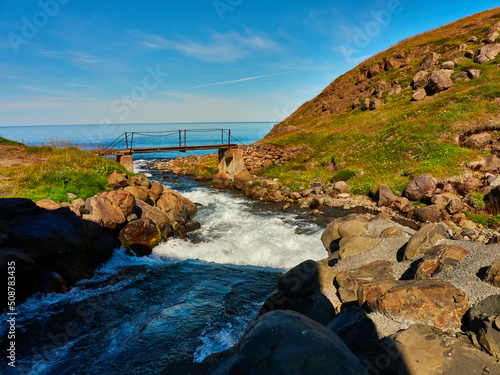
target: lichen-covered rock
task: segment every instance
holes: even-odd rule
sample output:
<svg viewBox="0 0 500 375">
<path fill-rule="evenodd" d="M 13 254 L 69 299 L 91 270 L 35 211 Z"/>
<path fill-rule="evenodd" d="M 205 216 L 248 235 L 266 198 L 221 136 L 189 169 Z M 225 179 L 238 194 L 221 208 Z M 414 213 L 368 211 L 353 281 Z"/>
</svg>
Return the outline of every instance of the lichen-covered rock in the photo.
<svg viewBox="0 0 500 375">
<path fill-rule="evenodd" d="M 162 233 L 156 224 L 150 219 L 146 218 L 147 219 L 139 219 L 127 224 L 120 232 L 119 239 L 123 246 L 132 249 L 138 255 L 146 255 L 150 254 L 153 248 L 159 244 L 162 238 Z"/>
<path fill-rule="evenodd" d="M 415 279 L 425 279 L 433 276 L 443 270 L 455 267 L 468 255 L 468 251 L 460 247 L 453 245 L 439 245 L 432 248 L 427 251 L 418 267 L 415 277 Z"/>
<path fill-rule="evenodd" d="M 480 134 L 475 134 L 470 136 L 463 144 L 464 147 L 467 147 L 472 149 L 476 149 L 481 148 L 487 145 L 492 139 L 490 133 L 478 133 Z"/>
<path fill-rule="evenodd" d="M 343 303 L 350 302 L 358 300 L 357 293 L 358 287 L 362 284 L 377 281 L 381 282 L 395 279 L 391 268 L 390 262 L 380 260 L 382 261 L 376 261 L 352 270 L 339 272 L 335 278 L 335 286 L 336 284 L 340 296 Z"/>
<path fill-rule="evenodd" d="M 368 311 L 379 311 L 397 320 L 407 321 L 435 326 L 441 329 L 448 329 L 459 330 L 461 326 L 461 320 L 469 308 L 466 294 L 458 289 L 451 283 L 435 279 L 425 279 L 427 280 L 390 281 L 361 284 L 358 290 L 358 304 Z"/>
</svg>

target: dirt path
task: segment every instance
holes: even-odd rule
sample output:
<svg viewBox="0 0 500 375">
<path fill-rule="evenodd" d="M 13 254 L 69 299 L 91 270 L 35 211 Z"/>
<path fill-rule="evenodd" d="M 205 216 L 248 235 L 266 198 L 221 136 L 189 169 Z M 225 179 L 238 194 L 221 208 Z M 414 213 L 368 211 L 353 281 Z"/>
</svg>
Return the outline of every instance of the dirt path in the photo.
<svg viewBox="0 0 500 375">
<path fill-rule="evenodd" d="M 14 146 L 0 145 L 0 197 L 8 196 L 13 194 L 13 190 L 17 185 L 16 179 L 21 176 L 22 169 L 35 164 L 42 163 L 46 160 L 45 156 L 38 154 L 28 154 L 23 146 Z"/>
</svg>

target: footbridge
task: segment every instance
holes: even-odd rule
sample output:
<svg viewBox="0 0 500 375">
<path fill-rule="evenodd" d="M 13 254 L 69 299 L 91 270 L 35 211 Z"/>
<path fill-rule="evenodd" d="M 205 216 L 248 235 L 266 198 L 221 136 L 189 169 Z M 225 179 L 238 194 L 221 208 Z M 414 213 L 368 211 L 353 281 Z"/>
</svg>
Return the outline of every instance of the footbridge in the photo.
<svg viewBox="0 0 500 375">
<path fill-rule="evenodd" d="M 148 132 L 124 132 L 106 147 L 92 150 L 91 152 L 100 156 L 115 156 L 115 160 L 119 162 L 129 170 L 133 172 L 133 154 L 137 154 L 167 152 L 184 152 L 196 150 L 218 150 L 220 160 L 228 150 L 229 150 L 243 143 L 232 137 L 230 129 L 187 129 L 183 130 Z"/>
</svg>

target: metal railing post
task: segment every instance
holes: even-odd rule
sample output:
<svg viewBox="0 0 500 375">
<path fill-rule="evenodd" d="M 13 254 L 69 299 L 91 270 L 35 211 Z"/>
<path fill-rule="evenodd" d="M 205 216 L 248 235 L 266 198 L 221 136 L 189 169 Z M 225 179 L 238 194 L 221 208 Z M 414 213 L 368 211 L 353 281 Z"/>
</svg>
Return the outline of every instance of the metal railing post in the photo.
<svg viewBox="0 0 500 375">
<path fill-rule="evenodd" d="M 231 140 L 231 129 L 229 129 L 228 132 L 228 145 L 232 144 L 231 143 L 230 138 Z"/>
<path fill-rule="evenodd" d="M 131 143 L 130 150 L 132 153 L 133 149 L 133 144 L 134 132 L 132 132 L 131 135 Z"/>
<path fill-rule="evenodd" d="M 186 139 L 187 137 L 186 130 L 184 130 L 184 146 L 186 149 Z"/>
<path fill-rule="evenodd" d="M 179 128 L 179 147 L 183 146 L 182 145 L 181 138 L 181 131 Z"/>
<path fill-rule="evenodd" d="M 126 148 L 128 149 L 129 148 L 128 145 L 128 136 L 127 132 L 123 133 L 125 134 Z"/>
</svg>

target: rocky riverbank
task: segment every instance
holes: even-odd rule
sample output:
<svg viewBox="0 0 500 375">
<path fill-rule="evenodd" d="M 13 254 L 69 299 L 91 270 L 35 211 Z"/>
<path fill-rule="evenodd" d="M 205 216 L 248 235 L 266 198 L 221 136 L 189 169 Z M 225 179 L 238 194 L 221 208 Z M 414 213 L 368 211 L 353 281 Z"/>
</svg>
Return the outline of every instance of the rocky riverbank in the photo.
<svg viewBox="0 0 500 375">
<path fill-rule="evenodd" d="M 16 301 L 20 302 L 34 293 L 64 293 L 73 284 L 81 279 L 90 277 L 97 267 L 108 260 L 116 247 L 121 245 L 138 255 L 150 254 L 153 247 L 159 243 L 173 237 L 185 238 L 187 233 L 200 228 L 200 224 L 192 219 L 198 209 L 195 204 L 175 191 L 164 188 L 160 183 L 152 183 L 143 175 L 137 175 L 128 179 L 125 175 L 114 172 L 107 178 L 111 191 L 105 191 L 84 201 L 73 194 L 68 194 L 68 202 L 59 203 L 46 199 L 36 202 L 23 198 L 0 198 L 0 259 L 1 273 L 7 281 L 8 264 L 15 263 L 16 287 Z M 2 309 L 6 307 L 7 297 L 2 302 Z"/>
<path fill-rule="evenodd" d="M 164 373 L 177 374 L 180 368 L 202 374 L 266 374 L 270 373 L 319 374 L 331 373 L 336 374 L 500 374 L 500 340 L 500 304 L 499 283 L 500 246 L 450 239 L 447 233 L 449 227 L 444 223 L 428 224 L 416 231 L 377 216 L 366 214 L 345 216 L 330 223 L 322 236 L 326 258 L 320 261 L 306 260 L 279 278 L 276 291 L 262 306 L 259 318 L 250 326 L 237 344 L 227 351 L 210 356 L 200 365 L 174 364 L 166 369 Z"/>
</svg>

